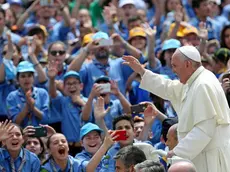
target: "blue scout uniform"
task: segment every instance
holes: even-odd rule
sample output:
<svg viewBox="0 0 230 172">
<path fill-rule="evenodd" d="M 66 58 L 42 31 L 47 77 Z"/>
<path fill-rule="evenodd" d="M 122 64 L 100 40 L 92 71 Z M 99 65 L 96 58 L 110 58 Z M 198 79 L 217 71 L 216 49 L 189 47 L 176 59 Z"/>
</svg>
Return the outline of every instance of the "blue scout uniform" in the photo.
<svg viewBox="0 0 230 172">
<path fill-rule="evenodd" d="M 77 154 L 75 157 L 75 159 L 79 160 L 81 163 L 81 165 L 84 170 L 85 171 L 86 171 L 86 167 L 93 156 L 88 152 L 84 150 L 82 152 Z M 102 160 L 95 170 L 95 172 L 100 172 L 100 171 L 102 167 Z"/>
<path fill-rule="evenodd" d="M 14 91 L 16 89 L 15 86 L 7 81 L 6 81 L 2 83 L 0 83 L 0 102 L 1 106 L 0 111 L 0 116 L 7 116 L 7 111 L 6 98 L 10 92 Z"/>
<path fill-rule="evenodd" d="M 37 156 L 26 149 L 22 148 L 19 155 L 16 159 L 11 161 L 11 158 L 9 153 L 6 149 L 2 148 L 0 148 L 0 171 L 3 172 L 9 172 L 15 170 L 18 172 L 40 172 L 40 161 Z"/>
<path fill-rule="evenodd" d="M 160 70 L 160 74 L 168 76 L 171 80 L 178 80 L 178 76 L 173 72 L 172 68 L 171 68 L 167 66 L 163 66 Z"/>
<path fill-rule="evenodd" d="M 82 168 L 79 161 L 75 159 L 71 156 L 69 154 L 68 159 L 68 163 L 66 169 L 63 171 L 61 169 L 52 158 L 48 159 L 50 160 L 42 166 L 41 171 L 42 172 L 82 172 Z"/>
<path fill-rule="evenodd" d="M 120 149 L 120 147 L 119 143 L 115 143 L 108 151 L 106 155 L 103 157 L 102 162 L 102 168 L 100 172 L 115 172 L 115 160 L 113 158 L 117 153 Z"/>
<path fill-rule="evenodd" d="M 80 130 L 79 130 L 81 127 L 81 117 L 82 107 L 73 103 L 72 102 L 71 97 L 67 97 L 60 94 L 57 94 L 59 95 L 55 98 L 51 99 L 51 109 L 58 113 L 58 117 L 57 118 L 61 117 L 60 120 L 62 123 L 62 132 L 65 136 L 68 142 L 79 142 L 80 140 Z M 87 98 L 81 96 L 84 101 L 87 102 Z M 58 118 L 57 121 L 59 121 Z"/>
<path fill-rule="evenodd" d="M 82 141 L 84 137 L 89 133 L 93 131 L 96 131 L 100 133 L 104 131 L 102 130 L 95 124 L 89 122 L 87 123 L 81 128 L 80 133 L 80 138 Z M 86 171 L 86 168 L 90 160 L 90 159 L 94 156 L 85 150 L 81 151 L 83 152 L 78 153 L 75 157 L 78 161 L 79 160 L 83 169 L 83 171 Z M 102 166 L 102 162 L 100 162 L 100 163 L 95 170 L 96 172 L 100 172 L 100 170 Z"/>
<path fill-rule="evenodd" d="M 47 121 L 48 112 L 49 102 L 49 96 L 47 92 L 47 91 L 42 88 L 33 87 L 32 92 L 32 97 L 35 101 L 35 107 L 39 109 L 42 113 L 42 120 L 41 120 L 35 116 L 33 112 L 31 112 L 25 117 L 20 126 L 25 127 L 29 125 L 37 126 L 41 123 L 44 123 L 44 125 Z M 26 103 L 26 97 L 24 93 L 20 87 L 19 89 L 12 92 L 8 95 L 6 102 L 7 103 L 8 115 L 9 119 L 11 119 L 14 123 L 15 121 L 17 116 L 23 109 Z"/>
</svg>

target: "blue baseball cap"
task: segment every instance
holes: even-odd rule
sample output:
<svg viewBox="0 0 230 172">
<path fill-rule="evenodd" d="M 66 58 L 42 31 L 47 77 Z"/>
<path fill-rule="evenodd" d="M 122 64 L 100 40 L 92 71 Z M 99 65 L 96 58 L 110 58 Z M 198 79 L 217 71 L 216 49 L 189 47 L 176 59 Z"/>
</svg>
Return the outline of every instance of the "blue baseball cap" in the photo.
<svg viewBox="0 0 230 172">
<path fill-rule="evenodd" d="M 181 45 L 180 41 L 179 41 L 175 39 L 171 39 L 167 40 L 163 43 L 162 50 L 163 51 L 170 49 L 176 49 L 180 47 Z"/>
<path fill-rule="evenodd" d="M 65 72 L 64 79 L 65 80 L 70 77 L 73 77 L 77 79 L 81 82 L 81 79 L 79 73 L 71 70 L 72 71 L 68 71 L 66 74 Z"/>
<path fill-rule="evenodd" d="M 88 122 L 90 123 L 87 123 L 81 128 L 80 133 L 80 139 L 82 140 L 85 135 L 86 135 L 92 131 L 98 131 L 100 133 L 104 131 L 101 129 L 95 124 Z"/>
<path fill-rule="evenodd" d="M 95 83 L 98 83 L 102 81 L 106 82 L 110 82 L 110 78 L 107 76 L 103 76 L 105 75 L 98 77 L 95 81 Z"/>
<path fill-rule="evenodd" d="M 99 31 L 99 32 L 96 33 L 92 36 L 93 40 L 104 39 L 110 40 L 109 39 L 109 37 L 107 33 Z"/>
<path fill-rule="evenodd" d="M 31 63 L 27 61 L 23 61 L 19 63 L 17 67 L 17 73 L 29 72 L 33 72 L 34 73 L 35 72 L 34 65 Z"/>
</svg>

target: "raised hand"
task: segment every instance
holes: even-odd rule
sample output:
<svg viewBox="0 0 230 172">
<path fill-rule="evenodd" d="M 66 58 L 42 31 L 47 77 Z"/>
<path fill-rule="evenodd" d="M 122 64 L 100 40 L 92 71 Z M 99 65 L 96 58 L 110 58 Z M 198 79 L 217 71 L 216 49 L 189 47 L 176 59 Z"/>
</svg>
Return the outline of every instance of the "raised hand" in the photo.
<svg viewBox="0 0 230 172">
<path fill-rule="evenodd" d="M 230 89 L 230 82 L 229 78 L 224 78 L 222 82 L 222 87 L 225 93 L 226 95 L 228 91 L 229 93 Z"/>
<path fill-rule="evenodd" d="M 199 25 L 199 35 L 200 39 L 207 40 L 208 38 L 208 31 L 206 25 L 206 23 L 202 22 L 200 22 Z"/>
<path fill-rule="evenodd" d="M 45 127 L 47 130 L 47 137 L 48 137 L 56 133 L 55 129 L 48 125 L 41 125 L 40 123 L 40 126 Z"/>
<path fill-rule="evenodd" d="M 146 34 L 147 38 L 147 39 L 152 40 L 156 39 L 155 38 L 155 37 L 157 30 L 156 26 L 154 26 L 153 30 L 149 25 L 148 23 L 144 23 L 142 26 L 142 27 L 144 30 Z"/>
<path fill-rule="evenodd" d="M 120 91 L 119 90 L 117 82 L 112 80 L 111 82 L 110 80 L 111 88 L 111 93 L 115 95 L 116 97 L 118 95 Z"/>
<path fill-rule="evenodd" d="M 14 52 L 13 44 L 11 36 L 11 31 L 7 31 L 6 36 L 7 34 L 7 39 L 8 43 L 7 44 L 8 47 L 6 55 L 3 57 L 9 60 L 11 60 L 13 56 Z"/>
<path fill-rule="evenodd" d="M 49 61 L 48 68 L 48 76 L 50 79 L 54 79 L 56 76 L 58 72 L 58 66 L 57 62 L 53 61 Z"/>
<path fill-rule="evenodd" d="M 180 24 L 183 20 L 182 6 L 180 5 L 179 4 L 176 8 L 176 10 L 174 14 L 175 22 L 178 24 Z"/>
<path fill-rule="evenodd" d="M 105 6 L 103 12 L 103 17 L 107 25 L 110 26 L 114 24 L 115 21 L 116 23 L 117 17 L 117 9 L 111 2 L 109 6 Z"/>
<path fill-rule="evenodd" d="M 3 141 L 11 137 L 10 133 L 14 127 L 15 126 L 11 125 L 11 121 L 6 120 L 5 122 L 1 122 L 0 125 L 0 141 Z"/>
<path fill-rule="evenodd" d="M 105 107 L 104 98 L 102 97 L 98 97 L 98 98 L 94 104 L 94 113 L 95 119 L 99 120 L 103 119 L 105 115 L 109 112 L 110 108 L 109 106 L 106 110 L 105 108 L 104 105 Z"/>
<path fill-rule="evenodd" d="M 155 106 L 154 104 L 148 102 L 144 102 L 147 104 L 148 104 L 148 105 L 144 112 L 144 120 L 146 125 L 148 125 L 152 124 L 158 114 L 159 111 L 158 110 Z"/>
<path fill-rule="evenodd" d="M 131 56 L 125 56 L 121 57 L 124 58 L 122 59 L 126 61 L 122 63 L 126 65 L 127 65 L 133 69 L 134 71 L 135 72 L 141 75 L 142 76 L 144 75 L 145 71 L 145 69 L 135 57 Z"/>
<path fill-rule="evenodd" d="M 126 42 L 119 34 L 115 33 L 114 32 L 111 36 L 111 40 L 112 39 L 115 41 L 117 41 L 121 43 L 121 44 L 125 44 Z"/>
<path fill-rule="evenodd" d="M 95 97 L 99 97 L 102 90 L 102 89 L 99 84 L 95 83 L 92 88 L 90 95 L 91 96 L 94 98 Z"/>
<path fill-rule="evenodd" d="M 23 137 L 25 140 L 29 137 L 35 134 L 35 131 L 34 126 L 27 126 L 27 127 L 23 129 Z"/>
<path fill-rule="evenodd" d="M 37 46 L 36 42 L 35 37 L 28 37 L 25 39 L 27 39 L 28 53 L 32 58 L 33 56 Z"/>
<path fill-rule="evenodd" d="M 105 137 L 103 144 L 108 150 L 115 142 L 115 139 L 119 136 L 114 134 L 116 134 L 116 132 L 114 131 L 109 130 Z"/>
</svg>

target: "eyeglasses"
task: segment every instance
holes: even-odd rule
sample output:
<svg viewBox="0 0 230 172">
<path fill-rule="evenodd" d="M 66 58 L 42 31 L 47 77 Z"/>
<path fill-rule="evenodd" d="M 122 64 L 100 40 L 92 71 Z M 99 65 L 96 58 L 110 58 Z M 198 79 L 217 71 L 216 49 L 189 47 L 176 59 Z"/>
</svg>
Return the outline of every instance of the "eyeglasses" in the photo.
<svg viewBox="0 0 230 172">
<path fill-rule="evenodd" d="M 66 52 L 63 50 L 59 50 L 61 51 L 51 51 L 50 54 L 54 56 L 60 55 L 64 55 Z"/>
<path fill-rule="evenodd" d="M 81 84 L 78 82 L 74 82 L 70 83 L 72 82 L 67 82 L 66 85 L 67 86 L 69 87 L 79 85 L 77 84 Z"/>
</svg>

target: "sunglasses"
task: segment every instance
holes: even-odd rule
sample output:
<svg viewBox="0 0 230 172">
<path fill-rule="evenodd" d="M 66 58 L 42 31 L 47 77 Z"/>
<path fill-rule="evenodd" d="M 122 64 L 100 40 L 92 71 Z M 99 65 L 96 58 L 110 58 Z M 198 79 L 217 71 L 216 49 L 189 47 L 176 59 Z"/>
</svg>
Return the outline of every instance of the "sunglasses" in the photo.
<svg viewBox="0 0 230 172">
<path fill-rule="evenodd" d="M 50 54 L 54 56 L 61 55 L 63 55 L 67 52 L 63 50 L 59 50 L 61 51 L 51 51 Z"/>
<path fill-rule="evenodd" d="M 2 56 L 5 56 L 7 53 L 7 51 L 3 51 L 2 54 Z"/>
</svg>

